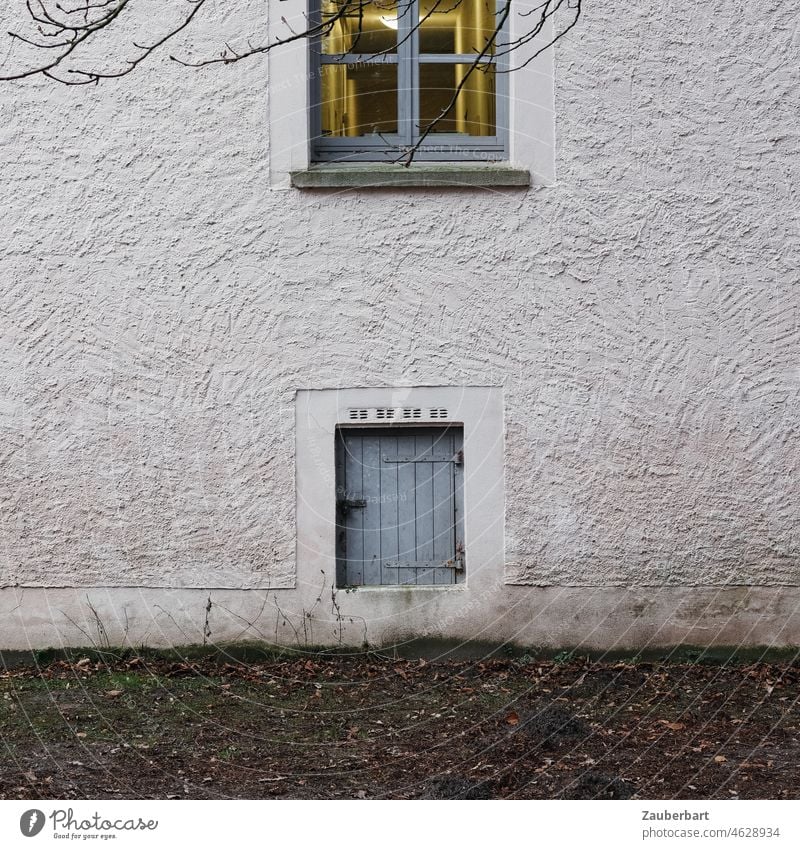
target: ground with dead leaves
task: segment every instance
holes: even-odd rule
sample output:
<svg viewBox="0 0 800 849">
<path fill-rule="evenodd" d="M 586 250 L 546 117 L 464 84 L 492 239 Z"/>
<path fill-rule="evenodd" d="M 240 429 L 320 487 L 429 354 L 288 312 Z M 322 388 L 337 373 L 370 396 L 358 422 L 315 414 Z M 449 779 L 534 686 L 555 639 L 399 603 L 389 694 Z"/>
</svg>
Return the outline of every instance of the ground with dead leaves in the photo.
<svg viewBox="0 0 800 849">
<path fill-rule="evenodd" d="M 796 664 L 732 666 L 537 661 L 531 658 L 461 662 L 400 661 L 375 655 L 309 657 L 254 663 L 175 662 L 138 658 L 109 663 L 83 659 L 56 662 L 40 669 L 14 669 L 0 675 L 0 798 L 384 798 L 473 799 L 496 798 L 662 799 L 671 798 L 798 798 L 800 783 L 800 668 Z"/>
</svg>

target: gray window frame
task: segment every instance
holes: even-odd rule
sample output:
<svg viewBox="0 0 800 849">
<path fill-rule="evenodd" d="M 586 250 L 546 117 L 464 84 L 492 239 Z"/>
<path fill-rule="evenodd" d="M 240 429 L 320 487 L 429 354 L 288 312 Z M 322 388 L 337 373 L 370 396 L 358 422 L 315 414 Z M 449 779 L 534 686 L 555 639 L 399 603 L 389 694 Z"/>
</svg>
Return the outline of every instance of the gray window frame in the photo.
<svg viewBox="0 0 800 849">
<path fill-rule="evenodd" d="M 419 64 L 471 64 L 478 54 L 423 54 L 420 60 L 418 28 L 409 34 L 410 22 L 418 18 L 418 0 L 410 0 L 405 13 L 398 17 L 398 53 L 373 56 L 366 54 L 322 54 L 321 37 L 310 39 L 309 109 L 310 155 L 311 162 L 395 162 L 413 146 L 419 135 Z M 322 137 L 321 132 L 321 65 L 326 64 L 398 64 L 398 133 L 372 137 Z M 414 154 L 415 160 L 449 162 L 503 161 L 508 159 L 509 113 L 507 55 L 493 55 L 482 57 L 481 64 L 495 65 L 495 120 L 497 135 L 489 137 L 466 137 L 462 134 L 432 133 Z M 321 22 L 321 0 L 309 0 L 310 23 L 312 28 Z M 507 18 L 497 38 L 500 43 L 507 41 L 508 23 Z M 501 12 L 496 2 L 496 15 Z"/>
</svg>

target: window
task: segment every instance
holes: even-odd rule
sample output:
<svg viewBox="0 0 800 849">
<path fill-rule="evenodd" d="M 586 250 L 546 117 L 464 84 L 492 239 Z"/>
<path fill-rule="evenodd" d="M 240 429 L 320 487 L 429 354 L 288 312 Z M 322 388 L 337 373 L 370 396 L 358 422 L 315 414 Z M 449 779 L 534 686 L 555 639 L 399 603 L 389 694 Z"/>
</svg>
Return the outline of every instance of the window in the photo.
<svg viewBox="0 0 800 849">
<path fill-rule="evenodd" d="M 497 30 L 501 20 L 493 0 L 318 0 L 314 21 L 325 33 L 311 43 L 312 160 L 319 161 L 393 161 L 422 140 L 414 158 L 440 161 L 499 160 L 507 157 L 507 74 L 503 73 L 502 45 L 506 37 Z"/>
<path fill-rule="evenodd" d="M 416 427 L 399 424 L 370 428 L 338 427 L 336 442 L 336 537 L 337 587 L 351 587 L 369 585 L 452 585 L 463 581 L 465 566 L 463 522 L 463 432 L 461 427 Z M 392 409 L 394 419 L 401 423 L 402 410 Z M 377 419 L 389 417 L 380 415 L 384 408 L 377 408 Z"/>
</svg>

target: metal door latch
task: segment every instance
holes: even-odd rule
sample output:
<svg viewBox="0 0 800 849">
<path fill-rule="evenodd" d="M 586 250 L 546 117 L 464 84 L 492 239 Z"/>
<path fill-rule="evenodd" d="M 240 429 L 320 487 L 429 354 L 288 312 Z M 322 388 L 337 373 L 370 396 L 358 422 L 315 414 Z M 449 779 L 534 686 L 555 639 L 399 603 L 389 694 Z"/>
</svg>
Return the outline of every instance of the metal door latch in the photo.
<svg viewBox="0 0 800 849">
<path fill-rule="evenodd" d="M 353 509 L 362 509 L 366 507 L 367 503 L 366 499 L 337 499 L 336 505 L 338 510 L 344 515 Z"/>
</svg>

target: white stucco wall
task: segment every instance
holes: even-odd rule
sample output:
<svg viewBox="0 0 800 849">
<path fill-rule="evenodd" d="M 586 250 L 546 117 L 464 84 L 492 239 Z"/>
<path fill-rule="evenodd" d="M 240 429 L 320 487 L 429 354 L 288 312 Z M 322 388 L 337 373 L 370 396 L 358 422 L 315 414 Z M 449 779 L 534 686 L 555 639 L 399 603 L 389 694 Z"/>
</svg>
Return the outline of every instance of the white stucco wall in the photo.
<svg viewBox="0 0 800 849">
<path fill-rule="evenodd" d="M 715 600 L 727 584 L 786 588 L 758 596 L 760 631 L 739 630 L 737 640 L 800 641 L 793 599 L 800 602 L 797 477 L 799 368 L 797 30 L 789 4 L 718 1 L 686 12 L 682 2 L 648 3 L 589 3 L 579 29 L 558 45 L 555 56 L 556 180 L 527 191 L 401 191 L 305 193 L 281 187 L 270 173 L 268 66 L 259 60 L 194 72 L 154 57 L 132 77 L 96 87 L 68 89 L 37 81 L 1 85 L 0 285 L 0 582 L 4 617 L 0 646 L 76 641 L 80 636 L 58 612 L 81 610 L 89 588 L 105 598 L 119 638 L 118 611 L 131 602 L 137 638 L 176 639 L 176 632 L 153 627 L 151 588 L 195 589 L 169 610 L 190 629 L 210 588 L 280 589 L 287 610 L 303 610 L 313 590 L 295 586 L 294 393 L 299 388 L 389 385 L 501 385 L 505 411 L 505 574 L 460 617 L 452 611 L 438 632 L 467 638 L 490 613 L 490 636 L 573 642 L 585 637 L 586 622 L 563 619 L 579 596 L 563 587 L 592 587 L 595 645 L 613 644 L 621 632 L 612 615 L 624 586 L 658 586 L 663 606 L 637 621 L 634 640 L 649 640 L 674 608 L 684 620 L 657 639 L 681 640 L 694 585 Z M 201 16 L 183 43 L 206 54 L 216 46 L 215 25 L 241 32 L 263 26 L 263 3 L 233 0 Z M 404 607 L 348 598 L 360 611 L 381 608 L 381 637 L 432 629 L 431 606 Z M 753 614 L 747 603 L 726 598 L 711 619 Z M 241 621 L 223 619 L 214 637 L 240 636 Z M 54 609 L 39 588 L 64 588 Z M 261 602 L 240 595 L 241 608 L 257 610 Z"/>
</svg>

